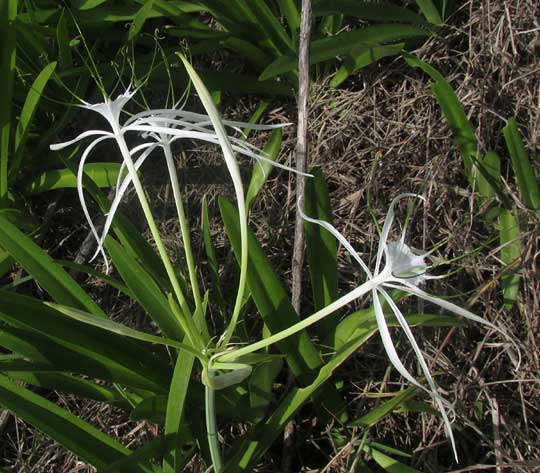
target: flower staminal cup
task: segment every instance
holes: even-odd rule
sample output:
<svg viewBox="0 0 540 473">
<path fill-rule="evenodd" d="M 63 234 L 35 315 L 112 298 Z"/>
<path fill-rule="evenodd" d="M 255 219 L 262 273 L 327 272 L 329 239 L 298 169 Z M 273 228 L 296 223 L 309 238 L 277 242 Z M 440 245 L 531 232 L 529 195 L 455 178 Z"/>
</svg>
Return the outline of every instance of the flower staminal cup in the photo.
<svg viewBox="0 0 540 473">
<path fill-rule="evenodd" d="M 311 218 L 305 215 L 299 202 L 300 210 L 305 220 L 321 226 L 334 235 L 359 264 L 365 273 L 367 280 L 362 284 L 329 305 L 289 328 L 260 341 L 216 357 L 217 363 L 234 361 L 247 354 L 266 347 L 306 328 L 351 302 L 371 292 L 373 297 L 374 311 L 379 332 L 384 348 L 391 363 L 407 381 L 425 391 L 434 399 L 442 415 L 446 433 L 450 440 L 455 457 L 457 462 L 457 451 L 447 411 L 453 408 L 443 399 L 430 372 L 429 367 L 404 315 L 388 293 L 386 289 L 398 289 L 411 295 L 415 295 L 444 309 L 472 321 L 480 323 L 501 334 L 511 342 L 518 354 L 518 367 L 520 362 L 519 348 L 506 331 L 469 311 L 452 303 L 429 294 L 417 287 L 426 281 L 439 277 L 426 274 L 428 267 L 426 260 L 427 254 L 421 254 L 410 248 L 405 242 L 405 230 L 398 241 L 388 241 L 394 218 L 394 208 L 401 199 L 411 197 L 425 199 L 415 194 L 406 193 L 398 196 L 391 203 L 383 225 L 376 258 L 375 269 L 371 271 L 353 247 L 339 231 L 328 222 Z M 380 296 L 386 301 L 406 336 L 417 358 L 428 385 L 424 386 L 409 372 L 402 362 L 393 341 L 380 300 Z"/>
</svg>

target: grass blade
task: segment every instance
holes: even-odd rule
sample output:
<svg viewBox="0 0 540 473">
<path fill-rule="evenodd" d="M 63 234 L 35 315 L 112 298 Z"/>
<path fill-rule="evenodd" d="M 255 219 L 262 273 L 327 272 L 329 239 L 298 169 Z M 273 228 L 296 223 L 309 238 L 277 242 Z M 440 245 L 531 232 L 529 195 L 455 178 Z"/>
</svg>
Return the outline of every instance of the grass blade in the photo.
<svg viewBox="0 0 540 473">
<path fill-rule="evenodd" d="M 47 362 L 57 359 L 56 345 L 62 347 L 60 351 L 66 354 L 66 350 L 77 354 L 74 360 L 66 360 L 62 362 L 76 364 L 79 354 L 85 359 L 90 358 L 93 362 L 90 366 L 101 365 L 118 379 L 115 381 L 130 385 L 143 386 L 149 390 L 160 392 L 169 384 L 170 374 L 167 363 L 149 350 L 142 352 L 140 344 L 120 335 L 124 334 L 99 329 L 100 322 L 116 324 L 98 315 L 89 316 L 94 323 L 92 327 L 66 317 L 46 304 L 31 298 L 0 290 L 0 320 L 17 329 L 15 332 L 4 329 L 16 337 L 22 334 L 20 330 L 32 332 L 53 342 L 49 347 L 41 337 L 32 337 L 32 343 L 22 345 L 15 339 L 15 345 L 32 354 L 34 361 Z M 69 309 L 78 313 L 77 309 Z"/>
<path fill-rule="evenodd" d="M 417 5 L 422 13 L 429 22 L 438 26 L 442 25 L 443 21 L 437 8 L 431 0 L 416 0 Z"/>
<path fill-rule="evenodd" d="M 172 312 L 167 299 L 155 281 L 139 262 L 136 261 L 126 249 L 111 237 L 107 237 L 106 242 L 106 248 L 112 260 L 115 267 L 118 271 L 134 297 L 159 327 L 163 334 L 170 338 L 181 340 L 184 334 L 176 317 Z"/>
<path fill-rule="evenodd" d="M 15 69 L 16 55 L 15 30 L 13 23 L 17 15 L 17 0 L 0 0 L 0 76 L 1 80 L 0 87 L 0 204 L 6 199 L 8 188 L 8 164 L 10 148 L 11 120 L 12 99 Z"/>
<path fill-rule="evenodd" d="M 412 386 L 398 393 L 390 399 L 373 409 L 368 413 L 358 419 L 348 423 L 348 425 L 352 427 L 357 426 L 370 427 L 374 425 L 397 408 L 402 403 L 414 395 L 418 388 L 414 386 Z"/>
<path fill-rule="evenodd" d="M 22 185 L 22 188 L 25 193 L 34 194 L 58 189 L 69 188 L 77 188 L 77 179 L 69 169 L 53 169 L 45 171 L 29 180 Z M 99 188 L 115 187 L 121 164 L 100 162 L 101 163 L 91 163 L 85 165 L 85 173 L 91 178 Z"/>
<path fill-rule="evenodd" d="M 130 454 L 130 450 L 120 444 L 91 425 L 49 401 L 16 384 L 0 373 L 0 403 L 6 408 L 64 446 L 85 461 L 98 468 L 102 468 Z M 128 473 L 148 473 L 152 471 L 140 465 L 132 466 L 128 469 L 122 468 L 117 471 Z"/>
<path fill-rule="evenodd" d="M 386 471 L 390 473 L 422 473 L 418 470 L 413 468 L 406 465 L 374 448 L 366 447 L 369 454 L 378 465 Z"/>
<path fill-rule="evenodd" d="M 20 115 L 19 122 L 16 130 L 15 141 L 15 153 L 9 171 L 9 178 L 12 180 L 16 178 L 25 152 L 25 145 L 35 112 L 42 96 L 43 91 L 56 68 L 57 62 L 52 62 L 43 69 L 32 84 L 28 93 Z"/>
<path fill-rule="evenodd" d="M 255 161 L 246 197 L 246 206 L 248 211 L 253 201 L 262 188 L 274 168 L 269 162 L 260 162 L 256 162 Z M 270 138 L 263 149 L 265 157 L 273 161 L 276 159 L 281 149 L 282 141 L 282 129 L 274 129 Z"/>
<path fill-rule="evenodd" d="M 515 175 L 520 194 L 524 202 L 528 207 L 536 210 L 540 208 L 540 191 L 530 162 L 527 155 L 525 148 L 518 131 L 516 122 L 514 118 L 510 118 L 506 126 L 503 130 L 505 141 L 510 154 Z"/>
<path fill-rule="evenodd" d="M 334 301 L 337 297 L 338 274 L 337 269 L 337 239 L 325 229 L 319 225 L 305 221 L 307 255 L 315 310 L 319 310 Z M 328 190 L 324 176 L 320 168 L 315 168 L 310 172 L 315 177 L 306 181 L 305 196 L 305 211 L 307 216 L 315 219 L 322 220 L 332 223 L 333 218 Z M 320 321 L 318 325 L 320 334 L 325 334 L 333 330 L 338 321 L 336 317 L 329 317 Z"/>
<path fill-rule="evenodd" d="M 429 36 L 430 33 L 426 29 L 411 25 L 376 25 L 350 31 L 343 32 L 331 37 L 328 37 L 316 40 L 311 43 L 310 60 L 310 64 L 316 64 L 326 60 L 333 59 L 337 56 L 344 54 L 349 54 L 353 48 L 357 48 L 361 46 L 370 47 L 378 46 L 411 38 L 419 38 Z M 284 55 L 279 57 L 272 63 L 260 74 L 259 79 L 262 81 L 283 73 L 295 70 L 297 66 L 297 60 L 296 56 L 290 55 Z"/>
<path fill-rule="evenodd" d="M 519 223 L 513 212 L 507 209 L 502 209 L 499 218 L 499 235 L 501 247 L 500 258 L 507 267 L 505 272 L 502 277 L 502 281 L 503 295 L 505 308 L 510 309 L 516 301 L 519 290 L 520 278 L 518 274 L 511 267 L 516 265 L 519 260 L 521 253 L 521 245 Z"/>
<path fill-rule="evenodd" d="M 174 473 L 178 471 L 183 460 L 182 446 L 183 447 L 182 437 L 185 437 L 180 430 L 181 428 L 181 421 L 184 414 L 184 408 L 191 377 L 195 357 L 190 353 L 180 349 L 178 354 L 167 402 L 164 434 L 172 438 L 174 447 L 168 454 L 164 456 L 162 468 L 163 473 Z"/>
<path fill-rule="evenodd" d="M 60 265 L 56 262 L 36 244 L 5 218 L 0 215 L 0 244 L 57 302 L 88 310 L 105 318 L 106 316 L 100 308 L 76 282 L 64 271 Z"/>
<path fill-rule="evenodd" d="M 475 176 L 473 172 L 473 163 L 478 161 L 478 144 L 476 139 L 474 130 L 465 113 L 463 108 L 451 86 L 441 73 L 431 66 L 423 61 L 410 54 L 403 52 L 403 56 L 409 65 L 416 68 L 419 68 L 430 76 L 435 82 L 431 84 L 431 88 L 440 106 L 453 133 L 456 142 L 460 150 L 469 184 L 474 187 Z"/>
</svg>

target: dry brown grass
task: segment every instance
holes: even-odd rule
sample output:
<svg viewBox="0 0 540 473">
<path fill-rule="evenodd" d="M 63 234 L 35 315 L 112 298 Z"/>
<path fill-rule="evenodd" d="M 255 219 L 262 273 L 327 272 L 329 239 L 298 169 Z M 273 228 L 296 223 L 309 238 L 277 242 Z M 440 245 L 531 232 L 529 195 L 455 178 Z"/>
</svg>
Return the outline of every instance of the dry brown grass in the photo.
<svg viewBox="0 0 540 473">
<path fill-rule="evenodd" d="M 449 130 L 429 89 L 428 78 L 396 58 L 352 76 L 339 90 L 329 89 L 325 83 L 314 83 L 311 102 L 311 165 L 321 165 L 329 182 L 336 225 L 367 259 L 373 258 L 378 236 L 366 202 L 369 194 L 372 210 L 380 222 L 392 197 L 403 191 L 422 192 L 429 198 L 426 206 L 417 208 L 408 234 L 413 247 L 429 249 L 444 241 L 434 257 L 447 260 L 466 255 L 444 268 L 455 271 L 451 277 L 430 287 L 436 294 L 461 294 L 460 303 L 474 300 L 473 311 L 504 326 L 520 343 L 524 357 L 519 372 L 513 372 L 507 347 L 497 335 L 473 325 L 454 331 L 427 329 L 417 332 L 427 358 L 447 374 L 438 380 L 447 399 L 454 402 L 457 414 L 455 427 L 461 459 L 460 466 L 454 465 L 439 419 L 426 414 L 401 414 L 390 416 L 369 432 L 372 438 L 415 454 L 413 466 L 426 473 L 483 471 L 526 472 L 540 471 L 540 413 L 538 408 L 540 361 L 540 274 L 538 264 L 540 225 L 538 218 L 522 208 L 523 259 L 519 271 L 523 278 L 518 304 L 510 311 L 503 309 L 499 277 L 501 267 L 494 228 L 485 222 L 464 176 L 462 162 Z M 538 18 L 540 3 L 536 0 L 475 0 L 463 4 L 440 36 L 431 40 L 415 53 L 442 71 L 452 84 L 475 128 L 482 151 L 495 149 L 508 163 L 501 132 L 505 118 L 516 115 L 532 161 L 537 164 L 540 141 L 540 25 Z M 270 179 L 254 208 L 252 228 L 256 230 L 277 272 L 289 281 L 290 254 L 294 216 L 294 179 L 282 173 Z M 338 446 L 331 432 L 312 425 L 312 412 L 307 408 L 297 417 L 296 452 L 302 471 L 347 472 L 357 454 L 362 432 L 345 429 L 346 441 Z M 352 359 L 338 373 L 352 385 L 347 394 L 351 410 L 360 414 L 377 402 L 376 395 L 397 391 L 402 386 L 397 374 L 390 369 L 377 337 Z M 18 422 L 9 426 L 10 434 L 3 449 L 10 472 L 80 472 L 74 458 Z M 81 401 L 68 405 L 83 417 L 128 441 L 136 423 L 125 424 L 123 416 Z M 216 216 L 215 195 L 229 192 L 223 185 L 187 186 L 193 221 L 197 221 L 201 190 L 208 194 Z M 340 290 L 347 290 L 360 275 L 342 251 L 340 255 Z M 225 274 L 235 269 L 224 233 L 216 227 L 215 238 Z M 157 195 L 165 216 L 172 216 L 172 198 L 164 186 Z M 162 227 L 174 249 L 177 229 L 172 220 L 163 219 Z M 269 116 L 279 121 L 291 121 L 294 109 L 274 109 Z M 235 115 L 245 118 L 254 108 L 253 102 L 235 103 Z M 282 159 L 291 161 L 294 130 L 289 130 Z M 277 471 L 270 462 L 281 454 L 278 447 L 257 471 Z M 201 158 L 186 154 L 181 163 L 198 169 Z M 401 351 L 412 370 L 416 372 L 413 352 L 402 346 Z M 304 314 L 310 311 L 310 297 L 306 274 Z M 507 182 L 508 191 L 520 206 L 512 179 Z M 135 432 L 140 442 L 151 430 L 145 427 Z M 208 163 L 220 162 L 214 152 L 208 151 Z M 423 310 L 423 305 L 409 304 L 410 310 Z M 192 465 L 188 471 L 202 471 L 202 465 Z"/>
</svg>

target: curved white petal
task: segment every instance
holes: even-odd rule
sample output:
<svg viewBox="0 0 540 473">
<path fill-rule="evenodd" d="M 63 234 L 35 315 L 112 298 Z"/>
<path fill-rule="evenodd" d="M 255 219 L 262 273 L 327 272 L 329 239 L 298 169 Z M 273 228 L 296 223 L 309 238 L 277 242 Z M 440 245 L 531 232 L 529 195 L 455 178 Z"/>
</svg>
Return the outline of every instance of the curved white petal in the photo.
<svg viewBox="0 0 540 473">
<path fill-rule="evenodd" d="M 517 365 L 515 369 L 518 370 L 521 363 L 521 352 L 517 343 L 505 330 L 477 315 L 457 305 L 443 299 L 435 297 L 429 294 L 406 281 L 402 280 L 394 280 L 394 282 L 398 282 L 404 286 L 401 286 L 390 282 L 384 283 L 384 286 L 404 290 L 421 298 L 429 302 L 431 302 L 453 313 L 475 322 L 479 323 L 486 326 L 504 336 L 513 346 L 517 353 L 518 359 Z"/>
<path fill-rule="evenodd" d="M 344 236 L 332 225 L 329 222 L 317 219 L 312 218 L 306 215 L 302 206 L 302 201 L 300 198 L 298 201 L 298 210 L 302 218 L 307 221 L 311 223 L 316 224 L 322 227 L 332 234 L 345 248 L 357 262 L 361 267 L 366 274 L 367 278 L 372 278 L 373 276 L 371 272 L 358 253 L 352 246 Z"/>
<path fill-rule="evenodd" d="M 408 381 L 412 384 L 423 390 L 428 390 L 412 376 L 402 363 L 393 343 L 380 301 L 378 297 L 377 289 L 373 289 L 372 291 L 375 313 L 377 324 L 383 345 L 390 361 L 399 373 Z"/>
<path fill-rule="evenodd" d="M 406 335 L 414 351 L 419 362 L 425 377 L 430 387 L 430 390 L 423 388 L 435 400 L 443 418 L 445 430 L 447 435 L 450 440 L 456 461 L 458 461 L 458 456 L 450 420 L 449 420 L 443 400 L 438 391 L 438 388 L 431 374 L 422 352 L 416 341 L 411 329 L 401 311 L 387 292 L 384 289 L 380 288 L 378 290 L 384 297 Z"/>
<path fill-rule="evenodd" d="M 114 135 L 110 132 L 102 130 L 90 130 L 82 133 L 73 139 L 62 143 L 52 144 L 48 147 L 53 151 L 60 150 L 73 144 L 81 140 L 90 136 L 97 136 L 95 135 L 113 137 Z"/>
<path fill-rule="evenodd" d="M 132 176 L 128 173 L 124 178 L 121 184 L 116 191 L 115 197 L 109 209 L 101 236 L 97 240 L 98 246 L 90 261 L 93 261 L 99 253 L 104 254 L 103 244 L 109 232 L 116 212 L 124 195 L 132 181 Z M 137 171 L 140 168 L 148 156 L 153 152 L 156 147 L 160 146 L 159 142 L 150 144 L 145 144 L 133 149 L 129 154 L 134 154 L 142 149 L 143 146 L 147 148 L 135 162 L 134 166 Z M 122 176 L 120 172 L 119 177 Z"/>
<path fill-rule="evenodd" d="M 126 126 L 140 119 L 153 116 L 158 116 L 174 118 L 175 117 L 180 117 L 191 122 L 196 123 L 200 126 L 204 123 L 211 126 L 211 121 L 207 115 L 178 109 L 153 109 L 143 111 L 132 116 L 125 123 Z M 292 124 L 290 123 L 268 125 L 254 124 L 247 122 L 228 120 L 222 120 L 224 125 L 231 127 L 244 128 L 256 130 L 269 130 L 286 127 Z"/>
<path fill-rule="evenodd" d="M 112 136 L 103 136 L 96 139 L 89 144 L 83 153 L 80 160 L 77 176 L 77 189 L 82 209 L 86 219 L 89 224 L 92 233 L 97 242 L 99 243 L 99 237 L 86 205 L 83 189 L 84 166 L 87 158 L 94 147 L 102 141 L 113 138 Z M 106 266 L 106 270 L 108 273 L 109 266 L 104 252 L 102 251 Z"/>
</svg>

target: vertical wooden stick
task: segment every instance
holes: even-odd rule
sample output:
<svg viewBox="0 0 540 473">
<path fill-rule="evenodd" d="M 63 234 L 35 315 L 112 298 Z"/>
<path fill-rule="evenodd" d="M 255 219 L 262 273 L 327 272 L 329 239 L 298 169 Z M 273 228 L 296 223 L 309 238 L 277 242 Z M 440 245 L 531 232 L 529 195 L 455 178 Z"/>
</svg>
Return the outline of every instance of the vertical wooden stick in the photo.
<svg viewBox="0 0 540 473">
<path fill-rule="evenodd" d="M 308 108 L 309 86 L 310 79 L 309 74 L 309 48 L 311 25 L 311 0 L 302 0 L 302 6 L 299 39 L 299 54 L 298 69 L 299 77 L 298 100 L 298 122 L 297 131 L 296 164 L 298 171 L 307 172 L 308 138 Z M 296 213 L 292 263 L 292 305 L 300 316 L 301 302 L 301 295 L 302 271 L 304 259 L 304 222 L 297 208 Z M 290 420 L 285 427 L 283 441 L 283 453 L 281 471 L 287 473 L 291 471 L 291 462 L 294 449 L 294 421 Z M 305 176 L 297 175 L 296 198 L 298 204 L 303 199 L 305 187 Z"/>
<path fill-rule="evenodd" d="M 309 44 L 311 25 L 311 0 L 302 0 L 302 6 L 299 43 L 299 60 L 298 64 L 299 80 L 298 105 L 298 121 L 296 155 L 296 164 L 298 171 L 307 172 L 308 136 L 308 119 L 309 75 Z M 304 259 L 304 222 L 297 208 L 296 215 L 292 265 L 292 303 L 296 311 L 300 314 L 302 268 Z M 305 187 L 305 178 L 300 175 L 297 177 L 296 196 L 298 202 L 303 198 Z"/>
</svg>

